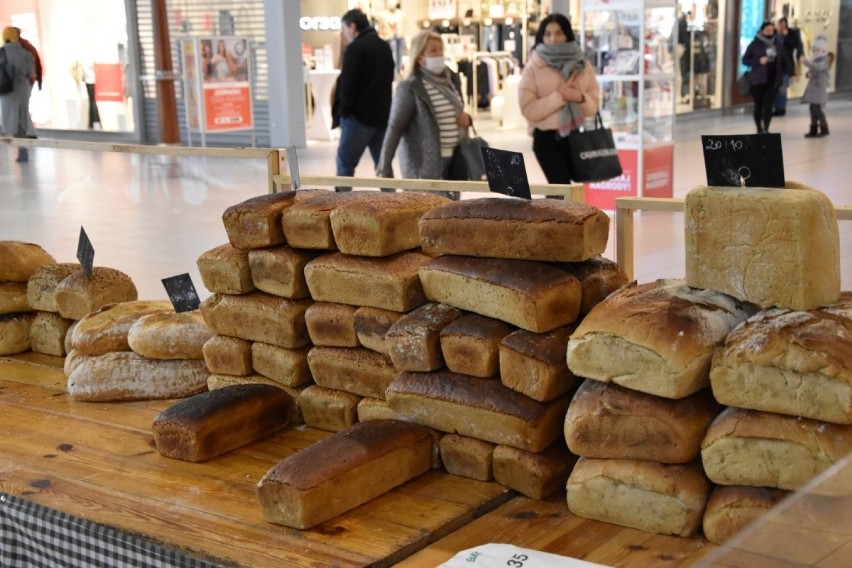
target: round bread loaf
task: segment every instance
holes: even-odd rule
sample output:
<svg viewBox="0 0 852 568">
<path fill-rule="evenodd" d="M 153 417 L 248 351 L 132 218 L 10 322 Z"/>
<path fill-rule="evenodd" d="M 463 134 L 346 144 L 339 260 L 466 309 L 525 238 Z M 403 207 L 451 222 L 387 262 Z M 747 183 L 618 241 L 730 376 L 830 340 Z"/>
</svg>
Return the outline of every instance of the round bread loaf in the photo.
<svg viewBox="0 0 852 568">
<path fill-rule="evenodd" d="M 72 339 L 72 348 L 85 355 L 98 355 L 110 352 L 131 350 L 127 338 L 128 333 L 132 325 L 141 317 L 156 313 L 174 313 L 174 308 L 169 300 L 138 300 L 107 305 L 83 317 L 74 328 Z"/>
<path fill-rule="evenodd" d="M 155 313 L 141 317 L 130 327 L 127 338 L 130 348 L 137 354 L 154 359 L 204 359 L 203 346 L 215 334 L 207 326 L 200 310 L 188 312 Z"/>
<path fill-rule="evenodd" d="M 56 263 L 55 259 L 38 244 L 9 240 L 11 241 L 0 241 L 0 282 L 27 282 L 36 270 L 44 265 Z"/>
</svg>

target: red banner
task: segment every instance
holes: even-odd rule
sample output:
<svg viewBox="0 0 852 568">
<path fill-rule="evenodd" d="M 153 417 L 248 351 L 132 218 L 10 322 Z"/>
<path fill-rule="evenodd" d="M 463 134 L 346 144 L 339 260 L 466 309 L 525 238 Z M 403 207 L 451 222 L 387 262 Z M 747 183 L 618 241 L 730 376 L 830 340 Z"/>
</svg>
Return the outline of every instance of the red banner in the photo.
<svg viewBox="0 0 852 568">
<path fill-rule="evenodd" d="M 208 132 L 218 131 L 248 129 L 252 128 L 251 95 L 249 85 L 204 85 L 205 127 Z"/>
<path fill-rule="evenodd" d="M 615 210 L 615 198 L 638 196 L 638 166 L 637 162 L 638 150 L 632 149 L 619 149 L 618 153 L 623 172 L 621 176 L 606 181 L 585 184 L 586 194 L 586 203 L 601 209 Z M 661 197 L 670 198 L 673 194 L 673 146 L 667 145 L 644 149 L 644 176 L 643 197 Z"/>
<path fill-rule="evenodd" d="M 99 102 L 124 102 L 124 88 L 122 74 L 121 64 L 117 63 L 111 64 L 104 64 L 94 63 L 95 83 L 95 100 Z"/>
</svg>

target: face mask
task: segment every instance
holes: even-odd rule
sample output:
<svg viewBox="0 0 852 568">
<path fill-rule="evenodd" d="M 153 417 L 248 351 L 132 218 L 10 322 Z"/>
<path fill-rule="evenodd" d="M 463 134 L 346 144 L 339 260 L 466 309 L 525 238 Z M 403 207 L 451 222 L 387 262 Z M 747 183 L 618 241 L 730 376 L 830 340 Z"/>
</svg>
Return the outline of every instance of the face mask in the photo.
<svg viewBox="0 0 852 568">
<path fill-rule="evenodd" d="M 445 66 L 445 62 L 446 60 L 444 56 L 437 56 L 433 57 L 426 57 L 425 60 L 424 68 L 430 72 L 436 74 L 438 74 L 442 72 Z"/>
</svg>

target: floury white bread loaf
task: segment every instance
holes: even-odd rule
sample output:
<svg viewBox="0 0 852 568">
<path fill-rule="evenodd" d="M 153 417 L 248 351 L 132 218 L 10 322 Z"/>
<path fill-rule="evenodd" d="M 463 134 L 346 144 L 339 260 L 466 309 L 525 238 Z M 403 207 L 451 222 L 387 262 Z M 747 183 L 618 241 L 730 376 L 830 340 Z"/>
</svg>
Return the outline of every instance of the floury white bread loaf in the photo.
<svg viewBox="0 0 852 568">
<path fill-rule="evenodd" d="M 245 250 L 266 247 L 284 243 L 284 235 L 281 225 L 281 218 L 282 212 L 292 205 L 322 192 L 316 190 L 302 190 L 296 191 L 267 194 L 251 198 L 227 208 L 223 214 L 223 222 L 231 245 L 236 248 Z"/>
<path fill-rule="evenodd" d="M 724 543 L 771 510 L 785 498 L 790 495 L 789 491 L 759 487 L 737 486 L 717 486 L 711 495 L 706 507 L 702 522 L 704 534 L 708 541 L 720 545 Z"/>
<path fill-rule="evenodd" d="M 546 332 L 573 322 L 579 314 L 581 298 L 581 287 L 579 281 L 567 272 L 542 262 L 447 255 L 430 260 L 420 267 L 420 277 L 427 299 L 507 322 L 526 330 L 538 333 Z"/>
<path fill-rule="evenodd" d="M 399 312 L 408 312 L 427 302 L 418 275 L 418 269 L 431 258 L 415 252 L 403 252 L 389 257 L 379 258 L 356 257 L 335 253 L 320 256 L 306 265 L 305 274 L 312 298 L 316 301 L 321 301 L 379 308 Z"/>
<path fill-rule="evenodd" d="M 767 309 L 757 313 L 729 334 L 723 347 L 714 355 L 710 378 L 714 395 L 721 403 L 731 406 L 798 416 L 841 424 L 852 424 L 852 293 L 844 291 L 838 304 L 806 311 L 794 311 L 782 308 Z"/>
<path fill-rule="evenodd" d="M 127 351 L 94 356 L 82 356 L 68 377 L 68 392 L 73 400 L 99 402 L 180 398 L 193 395 L 207 390 L 207 378 L 209 373 L 202 360 L 156 360 L 143 357 L 133 352 Z"/>
<path fill-rule="evenodd" d="M 708 386 L 711 357 L 716 347 L 722 344 L 730 331 L 752 314 L 753 310 L 732 297 L 710 290 L 701 290 L 687 287 L 682 280 L 659 280 L 651 283 L 623 287 L 598 305 L 580 322 L 568 343 L 567 354 L 568 367 L 575 375 L 605 382 L 612 382 L 627 388 L 667 398 L 683 398 Z"/>
<path fill-rule="evenodd" d="M 57 356 L 61 357 L 66 355 L 65 343 L 65 339 L 73 320 L 69 320 L 53 313 L 47 312 L 38 312 L 32 322 L 30 328 L 30 338 L 31 348 L 33 352 Z"/>
<path fill-rule="evenodd" d="M 305 312 L 312 302 L 308 299 L 302 300 L 289 300 L 261 292 L 242 295 L 228 295 L 214 294 L 202 303 L 200 309 L 209 328 L 217 334 L 230 336 L 252 341 L 258 341 L 293 349 L 306 345 L 309 341 L 304 316 Z"/>
<path fill-rule="evenodd" d="M 238 249 L 228 244 L 223 244 L 201 254 L 197 260 L 196 264 L 206 289 L 214 293 L 238 294 L 251 292 L 255 289 L 249 264 L 248 251 Z"/>
<path fill-rule="evenodd" d="M 0 242 L 0 282 L 27 282 L 38 269 L 45 265 L 56 263 L 56 260 L 39 245 L 22 241 L 6 240 Z"/>
<path fill-rule="evenodd" d="M 30 313 L 25 313 L 23 314 L 12 314 L 0 316 L 0 355 L 12 355 L 31 350 L 30 335 L 30 326 L 36 314 Z"/>
<path fill-rule="evenodd" d="M 134 323 L 128 332 L 128 344 L 135 353 L 154 359 L 204 359 L 203 346 L 214 334 L 205 323 L 201 310 L 194 311 L 157 313 L 143 316 Z"/>
<path fill-rule="evenodd" d="M 60 283 L 68 276 L 80 270 L 80 265 L 73 263 L 59 263 L 57 264 L 46 264 L 37 269 L 27 283 L 27 302 L 31 309 L 57 313 L 58 309 L 56 301 L 56 290 Z"/>
<path fill-rule="evenodd" d="M 309 251 L 297 250 L 287 246 L 250 250 L 248 254 L 252 280 L 256 289 L 275 295 L 292 299 L 308 298 L 310 294 L 304 274 L 304 269 L 307 263 L 318 255 L 315 251 Z"/>
<path fill-rule="evenodd" d="M 353 191 L 347 192 L 318 194 L 302 201 L 298 204 L 283 212 L 281 220 L 284 234 L 287 242 L 291 247 L 305 249 L 336 250 L 337 246 L 333 234 L 330 217 L 332 211 L 346 203 L 373 200 L 376 194 L 370 191 Z"/>
<path fill-rule="evenodd" d="M 299 529 L 307 529 L 355 508 L 428 471 L 431 465 L 433 446 L 433 434 L 426 428 L 395 420 L 373 420 L 354 425 L 286 458 L 268 471 L 257 485 L 257 493 L 264 518 L 269 522 Z"/>
<path fill-rule="evenodd" d="M 386 332 L 385 341 L 394 367 L 400 371 L 429 371 L 436 370 L 444 366 L 440 343 L 440 332 L 448 324 L 462 316 L 462 311 L 447 305 L 428 303 L 403 316 Z"/>
<path fill-rule="evenodd" d="M 31 309 L 27 302 L 27 282 L 0 282 L 0 315 L 30 311 Z"/>
<path fill-rule="evenodd" d="M 422 215 L 434 207 L 452 202 L 448 199 L 437 195 L 417 192 L 389 193 L 372 192 L 372 199 L 346 201 L 332 211 L 330 217 L 332 230 L 337 247 L 342 253 L 362 256 L 381 257 L 420 247 L 420 241 L 418 223 Z"/>
<path fill-rule="evenodd" d="M 569 510 L 578 516 L 655 533 L 687 537 L 695 534 L 701 526 L 703 512 L 711 488 L 698 463 L 683 465 L 666 465 L 650 461 L 579 458 L 567 482 L 567 501 Z"/>
<path fill-rule="evenodd" d="M 701 457 L 707 476 L 715 483 L 722 485 L 742 485 L 768 487 L 790 490 L 799 489 L 815 476 L 841 460 L 852 451 L 852 426 L 835 424 L 778 414 L 732 408 L 728 408 L 714 420 L 701 443 Z"/>
<path fill-rule="evenodd" d="M 62 317 L 75 320 L 81 319 L 86 315 L 108 304 L 138 300 L 138 292 L 130 276 L 118 270 L 107 267 L 93 267 L 91 281 L 80 268 L 66 277 L 56 286 L 55 296 L 57 310 Z"/>
<path fill-rule="evenodd" d="M 788 183 L 784 189 L 753 188 L 703 187 L 694 189 L 687 194 L 685 205 L 686 280 L 689 286 L 713 289 L 761 307 L 777 306 L 798 310 L 805 310 L 837 302 L 840 292 L 839 230 L 833 205 L 823 193 L 798 183 Z"/>
<path fill-rule="evenodd" d="M 72 348 L 85 355 L 98 355 L 118 351 L 130 351 L 127 336 L 132 325 L 141 317 L 156 313 L 174 313 L 174 309 L 170 301 L 164 300 L 137 300 L 106 305 L 98 310 L 90 313 L 79 320 L 72 330 L 71 343 Z"/>
<path fill-rule="evenodd" d="M 157 449 L 161 455 L 174 459 L 192 462 L 203 462 L 250 443 L 287 427 L 293 401 L 288 392 L 270 385 L 247 384 L 232 386 L 200 393 L 183 400 L 164 410 L 154 418 L 152 428 Z"/>
<path fill-rule="evenodd" d="M 609 234 L 609 217 L 602 211 L 593 207 L 567 201 L 540 199 L 530 200 L 491 198 L 481 198 L 454 202 L 434 208 L 422 217 L 420 223 L 420 240 L 424 252 L 430 253 L 527 260 L 581 262 L 604 252 Z"/>
</svg>

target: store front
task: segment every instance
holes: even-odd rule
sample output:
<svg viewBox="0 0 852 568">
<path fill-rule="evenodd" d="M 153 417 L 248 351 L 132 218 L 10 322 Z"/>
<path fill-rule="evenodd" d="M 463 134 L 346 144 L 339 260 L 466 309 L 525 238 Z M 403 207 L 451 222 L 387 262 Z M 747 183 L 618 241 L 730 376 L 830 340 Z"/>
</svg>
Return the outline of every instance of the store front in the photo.
<svg viewBox="0 0 852 568">
<path fill-rule="evenodd" d="M 678 20 L 674 32 L 676 39 L 676 60 L 675 68 L 677 89 L 676 112 L 681 113 L 704 109 L 719 109 L 722 105 L 723 50 L 725 43 L 725 10 L 733 7 L 717 0 L 678 0 L 677 7 Z"/>
</svg>

